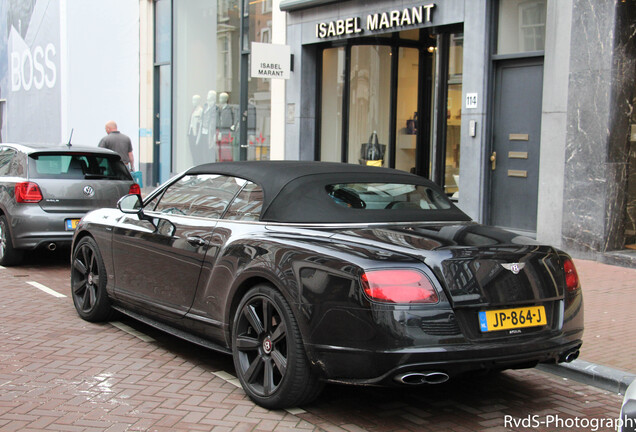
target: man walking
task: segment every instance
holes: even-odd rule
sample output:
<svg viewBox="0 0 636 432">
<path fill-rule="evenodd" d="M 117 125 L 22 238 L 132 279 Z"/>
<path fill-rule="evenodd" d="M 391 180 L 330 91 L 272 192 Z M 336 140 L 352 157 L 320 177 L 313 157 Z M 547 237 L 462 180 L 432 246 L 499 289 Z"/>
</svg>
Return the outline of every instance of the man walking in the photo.
<svg viewBox="0 0 636 432">
<path fill-rule="evenodd" d="M 116 122 L 111 120 L 106 123 L 105 128 L 107 135 L 100 141 L 98 146 L 112 150 L 120 154 L 121 158 L 124 163 L 131 171 L 134 170 L 134 161 L 132 145 L 130 138 L 124 134 L 119 132 Z"/>
</svg>

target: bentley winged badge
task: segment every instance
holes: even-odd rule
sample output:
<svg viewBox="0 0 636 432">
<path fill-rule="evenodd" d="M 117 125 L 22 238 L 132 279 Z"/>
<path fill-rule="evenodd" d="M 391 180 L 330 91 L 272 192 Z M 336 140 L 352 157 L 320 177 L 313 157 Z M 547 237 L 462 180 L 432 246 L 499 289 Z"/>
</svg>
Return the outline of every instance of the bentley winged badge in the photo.
<svg viewBox="0 0 636 432">
<path fill-rule="evenodd" d="M 525 263 L 510 263 L 508 264 L 501 264 L 501 266 L 510 271 L 514 274 L 519 274 L 520 271 L 525 267 Z"/>
</svg>

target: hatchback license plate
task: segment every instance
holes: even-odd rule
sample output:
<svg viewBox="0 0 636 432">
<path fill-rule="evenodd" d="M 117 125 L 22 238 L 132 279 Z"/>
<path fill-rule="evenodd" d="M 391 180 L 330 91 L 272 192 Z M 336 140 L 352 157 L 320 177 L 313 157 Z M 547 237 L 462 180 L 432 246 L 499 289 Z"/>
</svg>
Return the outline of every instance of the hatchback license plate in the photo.
<svg viewBox="0 0 636 432">
<path fill-rule="evenodd" d="M 67 231 L 71 231 L 75 230 L 80 220 L 81 219 L 66 219 L 65 221 L 66 229 Z"/>
<path fill-rule="evenodd" d="M 523 328 L 547 325 L 547 321 L 544 306 L 533 306 L 527 307 L 507 309 L 484 311 L 479 311 L 479 322 L 481 332 L 485 332 Z"/>
</svg>

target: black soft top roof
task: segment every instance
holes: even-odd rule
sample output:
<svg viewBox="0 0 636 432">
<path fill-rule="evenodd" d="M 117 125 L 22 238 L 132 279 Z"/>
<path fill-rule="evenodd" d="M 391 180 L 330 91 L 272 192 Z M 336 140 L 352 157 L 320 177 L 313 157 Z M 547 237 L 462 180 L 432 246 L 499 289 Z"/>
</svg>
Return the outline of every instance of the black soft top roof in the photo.
<svg viewBox="0 0 636 432">
<path fill-rule="evenodd" d="M 398 170 L 352 164 L 308 161 L 248 161 L 244 162 L 225 162 L 200 165 L 187 170 L 185 174 L 221 174 L 243 178 L 261 186 L 265 195 L 261 216 L 261 221 L 300 223 L 358 223 L 416 221 L 466 221 L 471 219 L 449 201 L 450 209 L 442 210 L 361 210 L 347 208 L 337 204 L 329 197 L 325 187 L 332 184 L 360 182 L 417 184 L 430 187 L 444 195 L 435 184 L 425 178 Z"/>
</svg>

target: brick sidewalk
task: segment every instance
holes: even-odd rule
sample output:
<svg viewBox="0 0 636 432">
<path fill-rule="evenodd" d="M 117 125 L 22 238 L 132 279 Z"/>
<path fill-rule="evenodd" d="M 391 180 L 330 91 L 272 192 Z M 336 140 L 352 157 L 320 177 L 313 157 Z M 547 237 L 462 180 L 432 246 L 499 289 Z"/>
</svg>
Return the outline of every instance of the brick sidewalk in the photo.
<svg viewBox="0 0 636 432">
<path fill-rule="evenodd" d="M 116 323 L 93 324 L 80 320 L 70 298 L 68 263 L 38 264 L 0 270 L 0 431 L 11 431 L 166 431 L 323 431 L 344 432 L 435 431 L 446 430 L 458 432 L 551 431 L 555 428 L 503 428 L 503 416 L 525 417 L 554 415 L 591 419 L 615 418 L 620 408 L 620 396 L 536 370 L 509 371 L 491 376 L 460 379 L 442 385 L 419 388 L 379 389 L 329 385 L 317 401 L 301 409 L 286 411 L 269 411 L 254 405 L 242 390 L 223 378 L 234 373 L 230 357 L 203 349 L 132 321 L 125 321 L 131 328 L 122 330 Z M 606 307 L 611 317 L 629 316 L 630 303 L 622 299 L 616 308 L 602 301 L 609 290 L 621 286 L 625 296 L 633 288 L 636 271 L 577 261 L 585 289 L 589 324 L 583 358 L 589 361 L 604 353 L 605 336 L 595 337 L 608 323 Z M 621 323 L 623 339 L 611 359 L 624 358 L 633 348 L 626 343 L 627 332 Z M 68 297 L 56 298 L 30 285 L 32 281 L 38 282 Z"/>
<path fill-rule="evenodd" d="M 585 330 L 580 358 L 589 362 L 595 363 L 629 372 L 636 373 L 636 269 L 613 266 L 585 260 L 574 260 L 581 280 L 584 299 L 585 317 Z"/>
</svg>

